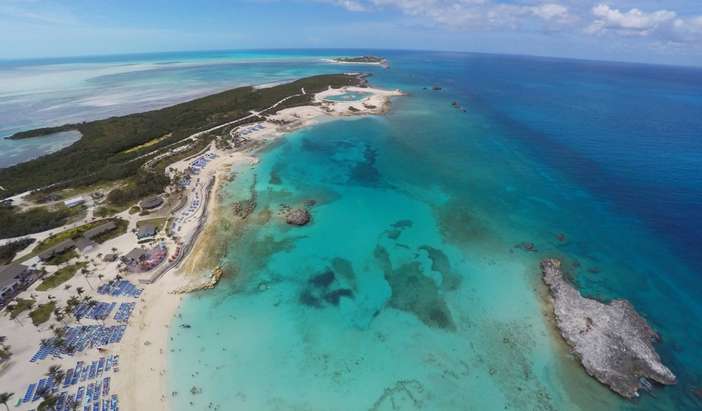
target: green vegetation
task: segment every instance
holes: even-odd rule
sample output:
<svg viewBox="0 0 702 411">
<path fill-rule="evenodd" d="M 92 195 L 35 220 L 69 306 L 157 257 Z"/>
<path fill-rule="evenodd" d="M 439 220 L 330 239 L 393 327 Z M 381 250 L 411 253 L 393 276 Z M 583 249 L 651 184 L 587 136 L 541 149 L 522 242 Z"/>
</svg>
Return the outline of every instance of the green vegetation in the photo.
<svg viewBox="0 0 702 411">
<path fill-rule="evenodd" d="M 35 303 L 35 300 L 17 298 L 14 300 L 14 304 L 8 305 L 7 309 L 5 309 L 9 312 L 11 320 L 17 317 L 23 312 L 28 310 L 32 308 Z"/>
<path fill-rule="evenodd" d="M 151 156 L 143 156 L 148 149 L 152 155 L 170 148 L 196 132 L 247 116 L 250 110 L 261 110 L 269 107 L 286 97 L 300 93 L 301 87 L 308 91 L 306 95 L 291 99 L 280 105 L 279 109 L 310 103 L 313 93 L 326 89 L 330 86 L 337 87 L 360 84 L 362 80 L 356 76 L 340 75 L 316 76 L 269 88 L 241 87 L 158 110 L 41 130 L 32 130 L 16 134 L 15 138 L 42 135 L 60 130 L 76 129 L 84 136 L 77 142 L 62 150 L 33 160 L 0 170 L 0 180 L 7 191 L 0 192 L 0 197 L 5 198 L 31 189 L 52 186 L 52 190 L 59 190 L 69 187 L 78 187 L 103 182 L 125 180 L 134 187 L 142 180 L 153 178 L 153 175 L 139 176 L 142 166 Z M 140 195 L 150 195 L 164 183 L 164 179 L 159 178 L 136 194 L 129 194 L 126 189 L 111 196 L 110 203 L 114 205 L 124 204 L 134 200 Z M 153 141 L 154 136 L 165 136 L 154 144 L 135 151 L 129 150 Z M 162 170 L 156 169 L 156 173 L 162 174 Z"/>
<path fill-rule="evenodd" d="M 66 131 L 77 130 L 77 125 L 69 124 L 56 127 L 48 127 L 25 131 L 20 132 L 16 133 L 9 137 L 9 139 L 24 139 L 28 138 L 39 137 Z"/>
<path fill-rule="evenodd" d="M 157 138 L 155 138 L 145 143 L 138 146 L 133 147 L 127 150 L 125 150 L 125 153 L 130 153 L 138 151 L 143 149 L 144 148 L 150 147 L 155 145 L 161 141 L 171 136 L 167 134 L 167 135 Z"/>
<path fill-rule="evenodd" d="M 4 208 L 0 208 L 0 238 L 10 238 L 49 230 L 67 224 L 70 218 L 78 214 L 83 210 L 80 207 L 68 208 L 61 206 L 53 210 L 46 207 L 36 207 L 23 212 L 18 211 L 16 207 Z"/>
<path fill-rule="evenodd" d="M 51 289 L 55 288 L 64 283 L 70 280 L 75 274 L 78 270 L 85 267 L 87 263 L 77 263 L 60 269 L 55 273 L 49 277 L 43 280 L 41 284 L 35 289 L 38 291 L 47 291 Z"/>
<path fill-rule="evenodd" d="M 360 56 L 358 57 L 342 57 L 336 58 L 333 60 L 337 62 L 350 63 L 374 63 L 378 64 L 386 62 L 385 58 L 374 56 Z"/>
<path fill-rule="evenodd" d="M 34 325 L 37 326 L 49 320 L 56 306 L 56 302 L 51 302 L 39 305 L 36 309 L 29 313 L 30 318 L 31 318 Z"/>
<path fill-rule="evenodd" d="M 150 195 L 161 193 L 170 182 L 169 178 L 163 174 L 148 172 L 140 170 L 128 185 L 124 187 L 113 189 L 107 196 L 107 202 L 111 205 L 118 207 L 126 207 L 141 199 Z"/>
<path fill-rule="evenodd" d="M 137 228 L 150 224 L 154 226 L 159 230 L 161 229 L 168 218 L 164 217 L 162 218 L 158 218 L 148 219 L 142 220 L 137 222 Z"/>
<path fill-rule="evenodd" d="M 45 261 L 45 265 L 50 265 L 57 266 L 65 263 L 69 261 L 74 258 L 78 258 L 78 254 L 75 248 L 66 252 L 56 255 L 49 259 Z"/>
<path fill-rule="evenodd" d="M 20 252 L 36 241 L 30 238 L 26 238 L 10 242 L 4 245 L 0 246 L 0 265 L 10 264 L 19 251 Z"/>
<path fill-rule="evenodd" d="M 101 218 L 105 218 L 113 216 L 119 213 L 124 210 L 118 207 L 108 206 L 100 206 L 95 210 L 94 215 L 97 217 Z"/>
</svg>

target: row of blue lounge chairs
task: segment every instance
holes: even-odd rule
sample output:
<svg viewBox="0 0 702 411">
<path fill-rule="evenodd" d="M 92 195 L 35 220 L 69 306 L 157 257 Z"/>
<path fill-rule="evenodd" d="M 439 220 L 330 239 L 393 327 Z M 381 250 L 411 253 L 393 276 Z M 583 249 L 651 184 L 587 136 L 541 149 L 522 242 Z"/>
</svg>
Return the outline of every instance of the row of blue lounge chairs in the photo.
<svg viewBox="0 0 702 411">
<path fill-rule="evenodd" d="M 119 411 L 119 404 L 117 395 L 113 394 L 110 398 L 106 394 L 102 400 L 97 396 L 94 402 L 86 402 L 84 401 L 87 397 L 79 402 L 77 398 L 64 392 L 63 391 L 57 400 L 56 405 L 52 410 L 55 411 L 72 411 L 73 408 L 69 408 L 68 405 L 72 403 L 78 403 L 79 408 L 83 402 L 82 411 Z"/>
<path fill-rule="evenodd" d="M 116 321 L 124 322 L 128 321 L 135 307 L 136 303 L 132 302 L 133 303 L 121 303 L 114 317 Z"/>
<path fill-rule="evenodd" d="M 77 306 L 74 312 L 74 316 L 79 319 L 86 318 L 97 320 L 104 320 L 109 317 L 109 316 L 115 307 L 116 303 L 99 302 L 91 306 L 90 304 L 82 303 Z"/>
<path fill-rule="evenodd" d="M 90 382 L 90 386 L 97 385 L 89 381 L 102 378 L 102 385 L 103 395 L 109 394 L 109 385 L 110 377 L 106 375 L 103 379 L 103 374 L 111 371 L 118 372 L 119 360 L 119 355 L 111 355 L 106 358 L 102 356 L 99 360 L 93 361 L 90 365 L 82 363 L 84 361 L 78 361 L 75 367 L 67 370 L 63 379 L 63 389 L 67 389 L 78 384 L 78 382 Z M 41 398 L 42 392 L 47 392 L 56 395 L 61 387 L 61 382 L 57 383 L 50 377 L 40 379 L 37 383 L 30 384 L 20 402 L 22 403 L 33 402 Z M 83 386 L 78 393 L 82 392 Z M 92 388 L 88 391 L 93 392 Z"/>
<path fill-rule="evenodd" d="M 68 327 L 63 338 L 64 343 L 58 346 L 56 338 L 52 338 L 47 342 L 42 344 L 39 349 L 30 360 L 31 363 L 45 359 L 50 356 L 61 358 L 62 355 L 71 355 L 75 352 L 81 352 L 88 348 L 99 347 L 114 343 L 120 342 L 126 329 L 126 325 L 111 326 L 89 325 L 88 326 Z"/>
<path fill-rule="evenodd" d="M 114 297 L 123 296 L 127 296 L 137 298 L 141 295 L 143 289 L 137 287 L 133 284 L 127 280 L 121 280 L 111 283 L 104 284 L 99 286 L 97 290 L 98 294 L 114 296 Z"/>
</svg>

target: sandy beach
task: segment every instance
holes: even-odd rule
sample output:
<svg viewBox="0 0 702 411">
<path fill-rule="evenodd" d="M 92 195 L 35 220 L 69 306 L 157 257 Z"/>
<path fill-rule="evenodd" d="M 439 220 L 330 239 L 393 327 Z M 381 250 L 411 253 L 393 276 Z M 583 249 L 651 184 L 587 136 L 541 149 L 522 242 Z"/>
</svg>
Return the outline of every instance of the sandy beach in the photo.
<svg viewBox="0 0 702 411">
<path fill-rule="evenodd" d="M 271 142 L 301 128 L 342 117 L 385 113 L 390 107 L 390 97 L 402 95 L 399 91 L 390 91 L 370 88 L 349 87 L 341 89 L 331 89 L 315 95 L 314 101 L 320 105 L 288 108 L 269 116 L 261 127 L 246 134 L 247 140 L 257 143 L 252 150 L 228 152 L 211 147 L 209 151 L 217 156 L 200 173 L 201 181 L 214 176 L 215 180 L 208 207 L 206 222 L 189 255 L 179 266 L 165 274 L 155 284 L 146 286 L 139 305 L 133 316 L 124 338 L 117 351 L 123 364 L 123 370 L 115 380 L 115 390 L 120 396 L 124 409 L 167 410 L 171 394 L 168 389 L 168 344 L 171 323 L 184 296 L 172 291 L 199 282 L 214 269 L 217 263 L 217 253 L 212 251 L 217 238 L 217 224 L 220 218 L 221 190 L 235 172 L 243 167 L 254 167 L 258 162 L 255 153 Z M 371 93 L 361 101 L 329 102 L 326 98 L 346 93 Z M 175 169 L 185 169 L 189 161 L 180 161 L 171 166 Z M 357 111 L 349 109 L 354 106 Z"/>
</svg>

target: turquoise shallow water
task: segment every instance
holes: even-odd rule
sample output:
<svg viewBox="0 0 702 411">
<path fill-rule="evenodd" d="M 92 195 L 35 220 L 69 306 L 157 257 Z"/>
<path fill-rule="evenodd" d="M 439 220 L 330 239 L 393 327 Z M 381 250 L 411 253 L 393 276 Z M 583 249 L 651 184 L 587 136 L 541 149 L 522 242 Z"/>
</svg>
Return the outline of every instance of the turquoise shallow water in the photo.
<svg viewBox="0 0 702 411">
<path fill-rule="evenodd" d="M 325 99 L 332 101 L 338 101 L 342 102 L 347 101 L 359 101 L 366 97 L 370 95 L 369 93 L 359 93 L 350 92 L 346 93 L 328 97 Z"/>
<path fill-rule="evenodd" d="M 700 329 L 692 318 L 699 318 L 698 288 L 685 288 L 693 275 L 694 260 L 679 257 L 684 253 L 615 196 L 580 181 L 579 175 L 600 178 L 591 161 L 578 171 L 581 159 L 563 150 L 553 159 L 546 137 L 552 126 L 523 106 L 508 115 L 488 100 L 495 89 L 505 99 L 506 91 L 479 80 L 459 76 L 486 63 L 482 58 L 471 64 L 450 55 L 438 66 L 415 56 L 385 72 L 377 72 L 376 85 L 401 88 L 411 95 L 395 100 L 392 112 L 385 117 L 328 123 L 294 133 L 264 154 L 259 167 L 240 173 L 228 188 L 224 206 L 249 198 L 252 184 L 257 194 L 257 208 L 242 230 L 230 227 L 224 264 L 230 274 L 215 290 L 187 298 L 175 323 L 195 324 L 191 330 L 172 326 L 171 385 L 180 395 L 173 401 L 175 409 L 205 409 L 208 405 L 245 410 L 463 410 L 467 409 L 572 410 L 688 410 L 700 406 L 691 389 L 699 384 Z M 630 299 L 663 335 L 659 352 L 680 378 L 679 384 L 633 401 L 623 401 L 587 376 L 569 354 L 547 320 L 538 267 L 540 258 L 560 256 L 584 293 L 604 299 L 622 297 Z M 300 206 L 313 198 L 311 226 L 290 229 L 280 217 L 281 205 Z M 441 93 L 426 88 L 439 78 L 446 83 Z M 533 241 L 538 251 L 528 252 L 514 246 Z M 465 113 L 450 106 L 455 99 L 469 110 Z M 520 62 L 491 60 L 498 68 Z M 202 394 L 190 395 L 192 386 L 202 387 Z M 552 62 L 541 62 L 541 70 L 550 71 Z M 541 135 L 529 129 L 542 124 Z M 569 131 L 561 122 L 559 136 Z"/>
<path fill-rule="evenodd" d="M 226 262 L 232 275 L 217 290 L 188 299 L 181 310 L 182 322 L 198 325 L 188 331 L 174 327 L 173 388 L 184 393 L 193 385 L 204 387 L 201 396 L 181 398 L 180 409 L 212 403 L 248 410 L 489 409 L 678 409 L 674 399 L 664 395 L 655 402 L 625 403 L 586 376 L 568 355 L 544 319 L 537 266 L 540 255 L 584 258 L 581 264 L 608 272 L 627 270 L 618 256 L 610 261 L 606 250 L 621 239 L 617 233 L 607 233 L 606 244 L 599 238 L 603 233 L 590 221 L 608 221 L 607 229 L 623 230 L 627 237 L 642 229 L 628 219 L 621 219 L 583 190 L 531 161 L 507 141 L 492 139 L 481 120 L 470 115 L 470 126 L 457 131 L 450 126 L 467 120 L 452 108 L 427 110 L 419 97 L 396 100 L 395 111 L 386 118 L 334 122 L 296 133 L 265 155 L 260 166 L 239 176 L 229 189 L 230 201 L 246 199 L 255 175 L 258 209 L 247 230 L 231 243 Z M 312 209 L 313 225 L 291 230 L 276 216 L 281 204 L 299 205 L 309 198 L 319 201 Z M 541 252 L 530 254 L 513 247 L 521 241 L 534 241 Z M 324 296 L 339 290 L 350 290 L 352 297 L 340 297 L 337 305 L 324 300 Z M 463 147 L 451 159 L 451 150 L 427 152 L 427 138 L 436 146 Z M 334 273 L 333 282 L 324 288 L 309 282 L 330 271 Z M 640 243 L 630 248 L 646 247 L 645 232 L 637 232 Z M 556 239 L 560 231 L 568 234 L 565 243 Z"/>
<path fill-rule="evenodd" d="M 344 66 L 344 70 L 372 71 L 374 85 L 405 90 L 410 95 L 395 99 L 392 112 L 384 117 L 332 122 L 294 133 L 262 155 L 262 164 L 235 177 L 223 201 L 225 209 L 256 191 L 258 208 L 242 228 L 228 220 L 221 224 L 228 275 L 217 289 L 187 297 L 175 322 L 193 324 L 191 329 L 172 327 L 170 378 L 175 409 L 210 409 L 265 410 L 496 410 L 696 410 L 702 405 L 692 391 L 702 385 L 702 315 L 700 282 L 702 229 L 702 71 L 694 69 L 472 54 L 386 51 L 392 68 Z M 178 53 L 35 62 L 3 62 L 0 71 L 0 119 L 3 135 L 19 129 L 149 108 L 235 85 L 261 84 L 339 70 L 321 57 L 370 54 L 369 51 L 319 51 Z M 546 319 L 537 262 L 551 255 L 563 258 L 571 276 L 585 294 L 603 299 L 628 298 L 662 335 L 659 351 L 680 382 L 632 402 L 623 401 L 587 376 L 568 353 Z M 281 204 L 299 206 L 313 198 L 312 225 L 293 229 L 281 222 Z M 61 74 L 51 88 L 25 89 L 20 80 L 33 71 Z M 536 253 L 514 247 L 521 242 L 534 242 Z M 191 395 L 192 386 L 202 387 L 202 394 Z M 2 147 L 0 160 L 11 158 Z M 451 107 L 454 100 L 468 112 Z"/>
</svg>

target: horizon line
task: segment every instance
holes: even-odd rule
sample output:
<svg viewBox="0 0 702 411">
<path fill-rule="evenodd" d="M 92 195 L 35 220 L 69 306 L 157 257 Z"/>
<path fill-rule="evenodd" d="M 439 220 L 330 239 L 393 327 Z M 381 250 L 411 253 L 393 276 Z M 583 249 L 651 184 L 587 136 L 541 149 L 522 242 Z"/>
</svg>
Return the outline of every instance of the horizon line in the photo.
<svg viewBox="0 0 702 411">
<path fill-rule="evenodd" d="M 372 47 L 366 48 L 354 47 L 350 48 L 312 47 L 301 48 L 295 47 L 283 48 L 251 48 L 213 49 L 189 49 L 165 51 L 122 52 L 114 53 L 93 53 L 70 55 L 12 58 L 0 58 L 0 63 L 23 62 L 38 62 L 50 60 L 72 60 L 102 57 L 114 57 L 143 56 L 163 54 L 194 53 L 239 52 L 265 51 L 368 51 L 430 52 L 435 53 L 450 53 L 530 58 L 546 59 L 583 62 L 610 63 L 632 65 L 656 66 L 678 68 L 702 69 L 702 62 L 698 65 L 690 64 L 683 64 L 650 62 L 635 60 L 611 60 L 591 58 L 558 56 L 552 55 L 512 53 L 443 49 L 401 48 L 376 48 Z"/>
</svg>

